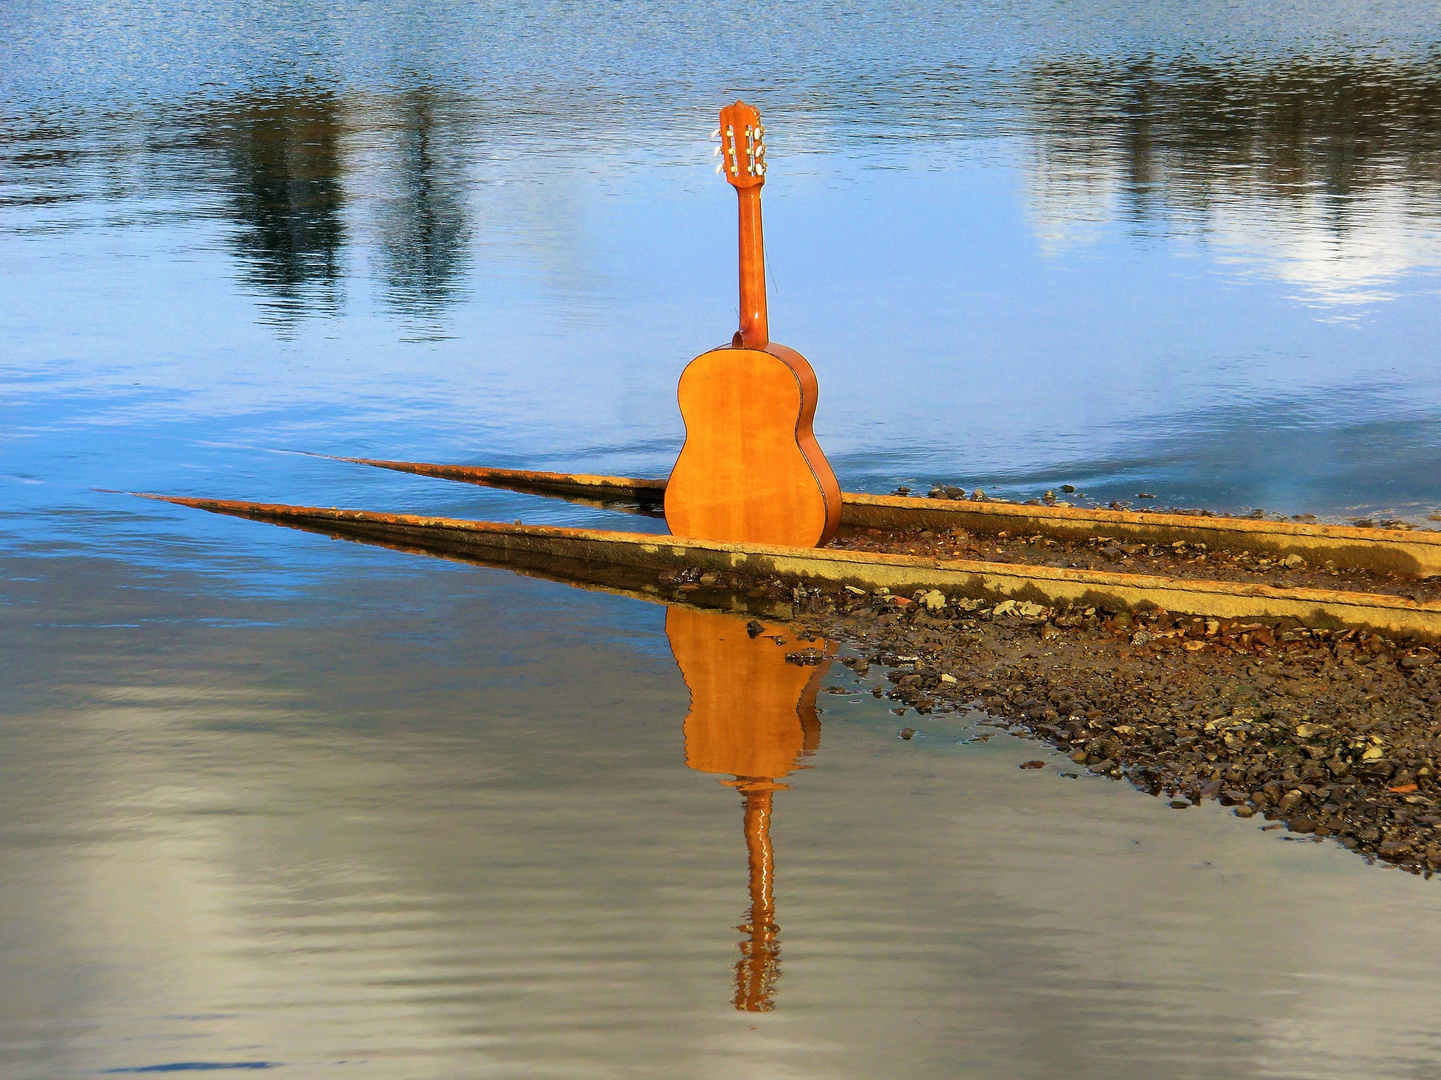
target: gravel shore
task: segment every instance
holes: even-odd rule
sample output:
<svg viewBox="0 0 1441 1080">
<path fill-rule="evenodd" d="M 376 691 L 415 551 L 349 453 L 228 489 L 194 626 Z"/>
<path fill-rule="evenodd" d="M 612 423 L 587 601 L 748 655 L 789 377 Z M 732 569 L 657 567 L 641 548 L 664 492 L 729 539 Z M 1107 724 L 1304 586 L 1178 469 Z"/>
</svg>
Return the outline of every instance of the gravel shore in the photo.
<svg viewBox="0 0 1441 1080">
<path fill-rule="evenodd" d="M 1004 532 L 992 536 L 974 535 L 959 529 L 936 533 L 930 530 L 888 531 L 855 529 L 833 541 L 831 546 L 845 550 L 1087 569 L 1264 584 L 1282 588 L 1303 587 L 1400 595 L 1419 601 L 1441 599 L 1441 576 L 1421 579 L 1403 574 L 1380 572 L 1327 562 L 1314 566 L 1298 555 L 1283 557 L 1258 552 L 1209 549 L 1205 543 L 1149 545 L 1100 536 L 1078 543 Z"/>
<path fill-rule="evenodd" d="M 1426 876 L 1441 868 L 1441 670 L 1433 646 L 1356 631 L 1306 628 L 1294 620 L 1240 622 L 1174 616 L 1162 610 L 1120 612 L 1094 608 L 1054 609 L 1012 600 L 991 603 L 933 592 L 901 597 L 836 587 L 811 588 L 777 580 L 759 582 L 723 574 L 662 574 L 661 594 L 703 603 L 711 590 L 792 605 L 797 638 L 779 641 L 794 663 L 815 660 L 804 639 L 821 636 L 848 643 L 856 654 L 843 661 L 865 675 L 873 664 L 886 670 L 889 689 L 877 686 L 915 726 L 939 710 L 981 709 L 994 722 L 1066 750 L 1077 768 L 1129 782 L 1182 808 L 1215 798 L 1242 817 L 1261 816 L 1292 833 L 1334 838 L 1348 848 Z M 1380 592 L 1419 588 L 1423 583 L 1311 567 L 1332 588 L 1354 589 L 1367 580 Z M 934 546 L 935 537 L 892 534 L 851 538 L 852 549 L 897 550 Z M 1120 554 L 1134 562 L 1181 558 L 1148 550 Z M 1270 574 L 1297 574 L 1302 568 L 1281 566 Z M 1006 537 L 971 543 L 1006 546 Z"/>
</svg>

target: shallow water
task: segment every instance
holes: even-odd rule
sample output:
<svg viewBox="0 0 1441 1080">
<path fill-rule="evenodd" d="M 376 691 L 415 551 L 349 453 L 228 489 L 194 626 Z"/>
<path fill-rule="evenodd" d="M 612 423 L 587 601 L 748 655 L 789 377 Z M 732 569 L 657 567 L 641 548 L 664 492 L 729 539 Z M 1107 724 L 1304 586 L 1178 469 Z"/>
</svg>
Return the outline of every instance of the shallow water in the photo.
<svg viewBox="0 0 1441 1080">
<path fill-rule="evenodd" d="M 904 743 L 882 701 L 821 694 L 819 745 L 772 801 L 779 975 L 761 1013 L 733 1006 L 750 901 L 741 790 L 687 765 L 690 694 L 660 606 L 129 499 L 135 490 L 636 528 L 650 520 L 344 465 L 293 451 L 664 475 L 683 436 L 673 386 L 686 359 L 730 335 L 735 314 L 732 198 L 709 168 L 714 106 L 743 93 L 766 111 L 772 166 L 766 197 L 773 333 L 810 356 L 822 383 L 816 431 L 849 491 L 942 481 L 1023 498 L 1070 482 L 1096 498 L 1416 521 L 1441 509 L 1441 383 L 1434 375 L 1441 255 L 1441 19 L 1433 5 L 1122 4 L 792 5 L 738 15 L 728 7 L 430 3 L 273 8 L 235 3 L 65 5 L 15 0 L 0 15 L 0 595 L 0 1074 L 21 1077 L 251 1063 L 306 1074 L 541 1076 L 1424 1076 L 1437 1070 L 1434 888 L 1322 844 L 1287 841 L 1213 808 L 1181 812 L 1108 781 L 1015 769 L 1041 751 L 950 718 Z"/>
</svg>

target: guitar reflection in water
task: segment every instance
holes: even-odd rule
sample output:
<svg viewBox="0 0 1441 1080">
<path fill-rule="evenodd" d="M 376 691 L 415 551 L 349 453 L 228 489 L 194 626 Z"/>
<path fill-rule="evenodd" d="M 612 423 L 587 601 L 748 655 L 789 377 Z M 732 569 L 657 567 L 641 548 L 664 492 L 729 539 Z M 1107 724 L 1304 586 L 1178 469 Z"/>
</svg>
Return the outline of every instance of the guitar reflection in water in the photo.
<svg viewBox="0 0 1441 1080">
<path fill-rule="evenodd" d="M 778 782 L 818 748 L 820 733 L 815 694 L 837 648 L 832 642 L 798 640 L 791 628 L 779 625 L 756 626 L 734 616 L 671 605 L 667 610 L 666 631 L 672 651 L 692 696 L 684 727 L 687 766 L 700 771 L 734 776 L 727 783 L 743 793 L 751 904 L 749 922 L 737 928 L 747 934 L 736 969 L 735 1008 L 750 1012 L 771 1011 L 779 958 L 778 927 L 775 922 L 774 859 L 770 836 L 773 791 L 788 786 Z M 813 662 L 806 665 L 787 660 L 787 655 L 800 652 Z"/>
</svg>

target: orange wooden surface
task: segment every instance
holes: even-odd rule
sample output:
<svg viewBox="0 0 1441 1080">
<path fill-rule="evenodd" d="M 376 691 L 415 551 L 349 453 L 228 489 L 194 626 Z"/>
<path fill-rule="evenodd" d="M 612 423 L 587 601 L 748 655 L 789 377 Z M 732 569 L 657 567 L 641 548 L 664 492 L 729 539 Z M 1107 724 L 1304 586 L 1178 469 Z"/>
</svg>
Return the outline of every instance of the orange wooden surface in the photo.
<svg viewBox="0 0 1441 1080">
<path fill-rule="evenodd" d="M 728 182 L 739 191 L 763 186 L 766 169 L 763 126 L 757 109 L 741 100 L 721 108 L 719 118 L 722 162 L 721 171 Z"/>
<path fill-rule="evenodd" d="M 815 379 L 803 357 L 775 345 L 766 350 L 723 348 L 696 357 L 682 374 L 677 395 L 686 428 L 686 442 L 667 483 L 664 502 L 667 524 L 674 535 L 706 539 L 812 547 L 828 542 L 839 522 L 841 502 L 838 483 L 816 444 L 809 424 L 815 408 Z"/>
<path fill-rule="evenodd" d="M 739 296 L 740 345 L 750 348 L 763 348 L 769 343 L 768 313 L 766 296 L 763 235 L 761 213 L 760 190 L 759 186 L 737 189 L 738 202 Z"/>
<path fill-rule="evenodd" d="M 665 518 L 673 535 L 732 542 L 817 547 L 830 541 L 840 523 L 840 487 L 813 434 L 812 424 L 817 401 L 817 382 L 809 363 L 796 351 L 769 342 L 760 193 L 765 175 L 763 130 L 757 110 L 739 101 L 720 110 L 722 170 L 738 194 L 740 327 L 730 348 L 713 350 L 693 360 L 682 375 L 677 396 L 688 435 L 665 489 Z"/>
<path fill-rule="evenodd" d="M 824 545 L 834 537 L 840 523 L 842 506 L 842 493 L 838 482 L 813 433 L 812 425 L 818 400 L 818 384 L 811 365 L 798 351 L 773 342 L 767 345 L 765 351 L 784 361 L 795 373 L 802 389 L 803 405 L 796 427 L 796 440 L 820 487 L 826 504 L 826 525 L 816 546 Z"/>
<path fill-rule="evenodd" d="M 733 775 L 745 799 L 743 829 L 747 847 L 750 915 L 735 972 L 734 1008 L 747 1012 L 772 1010 L 774 981 L 778 976 L 779 949 L 774 892 L 774 854 L 770 834 L 774 789 L 785 786 L 776 783 L 819 747 L 820 729 L 815 697 L 837 646 L 824 640 L 809 642 L 796 639 L 788 626 L 766 625 L 752 638 L 745 619 L 672 605 L 667 611 L 666 630 L 671 649 L 692 696 L 684 727 L 687 766 L 704 772 Z M 804 648 L 820 649 L 827 656 L 816 666 L 789 664 L 786 654 Z M 776 636 L 789 640 L 778 645 Z"/>
<path fill-rule="evenodd" d="M 750 638 L 743 618 L 672 605 L 667 611 L 666 630 L 671 649 L 691 694 L 690 709 L 684 723 L 686 762 L 691 769 L 743 778 L 778 779 L 796 768 L 801 758 L 818 748 L 820 728 L 815 703 L 818 687 L 829 661 L 810 667 L 787 663 L 785 654 L 805 648 L 835 649 L 824 642 L 797 641 L 789 627 L 767 626 L 762 637 Z M 778 634 L 791 640 L 780 646 L 769 636 Z"/>
<path fill-rule="evenodd" d="M 737 101 L 720 111 L 722 171 L 728 182 L 737 190 L 738 214 L 740 323 L 738 344 L 750 348 L 763 348 L 769 341 L 760 194 L 765 174 L 763 129 L 757 109 L 741 101 Z"/>
</svg>

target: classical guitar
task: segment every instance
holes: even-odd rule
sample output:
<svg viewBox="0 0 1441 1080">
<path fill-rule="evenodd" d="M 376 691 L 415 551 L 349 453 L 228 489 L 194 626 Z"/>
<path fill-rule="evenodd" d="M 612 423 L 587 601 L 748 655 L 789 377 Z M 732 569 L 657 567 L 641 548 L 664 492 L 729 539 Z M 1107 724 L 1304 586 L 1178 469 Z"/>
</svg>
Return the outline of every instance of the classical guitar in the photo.
<svg viewBox="0 0 1441 1080">
<path fill-rule="evenodd" d="M 817 383 L 810 364 L 797 351 L 769 341 L 760 199 L 766 173 L 764 132 L 757 109 L 738 101 L 720 111 L 721 171 L 738 196 L 740 325 L 730 344 L 704 353 L 690 363 L 680 378 L 678 399 L 687 434 L 684 445 L 667 483 L 664 502 L 666 521 L 673 535 L 716 540 L 812 547 L 829 542 L 840 520 L 841 495 L 838 483 L 813 434 L 812 423 L 817 401 Z"/>
</svg>

